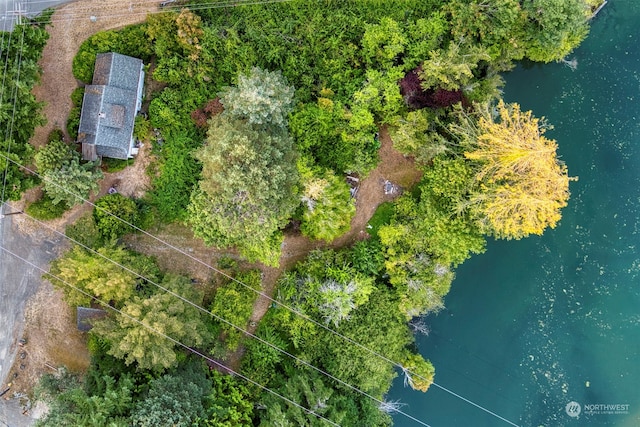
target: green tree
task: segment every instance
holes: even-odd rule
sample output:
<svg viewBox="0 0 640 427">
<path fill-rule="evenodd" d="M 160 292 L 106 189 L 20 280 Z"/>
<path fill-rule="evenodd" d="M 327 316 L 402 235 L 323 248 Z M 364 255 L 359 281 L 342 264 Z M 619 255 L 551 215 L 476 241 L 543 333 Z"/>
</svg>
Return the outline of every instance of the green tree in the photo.
<svg viewBox="0 0 640 427">
<path fill-rule="evenodd" d="M 148 299 L 135 295 L 128 300 L 118 314 L 95 323 L 92 333 L 110 343 L 108 354 L 124 360 L 127 365 L 135 362 L 139 368 L 159 371 L 177 365 L 176 344 L 158 333 L 166 335 L 189 346 L 201 346 L 205 341 L 204 333 L 206 329 L 197 308 L 167 292 L 159 291 Z M 167 275 L 162 282 L 162 286 L 170 290 L 196 305 L 201 305 L 203 296 L 194 289 L 189 279 L 181 276 Z"/>
<path fill-rule="evenodd" d="M 432 383 L 435 374 L 435 370 L 432 364 L 426 360 L 419 354 L 406 351 L 404 359 L 402 362 L 402 371 L 405 378 L 405 385 L 408 385 L 415 390 L 426 392 Z"/>
<path fill-rule="evenodd" d="M 287 349 L 287 342 L 276 329 L 272 325 L 270 312 L 268 313 L 259 324 L 256 334 L 261 340 L 252 339 L 245 342 L 246 353 L 242 360 L 241 372 L 261 385 L 266 385 L 279 376 L 280 372 L 278 368 L 284 357 L 284 353 L 277 349 Z M 271 346 L 263 342 L 264 341 L 271 344 Z"/>
<path fill-rule="evenodd" d="M 102 172 L 91 163 L 81 164 L 77 157 L 64 164 L 60 169 L 49 170 L 42 174 L 44 182 L 44 190 L 51 199 L 53 204 L 64 202 L 69 206 L 80 204 L 86 199 L 88 199 L 92 191 L 97 191 L 99 187 L 97 181 L 103 177 Z"/>
<path fill-rule="evenodd" d="M 34 157 L 36 168 L 40 174 L 45 172 L 59 169 L 70 162 L 78 156 L 71 147 L 60 139 L 53 139 L 46 145 L 37 151 Z"/>
<path fill-rule="evenodd" d="M 210 52 L 203 47 L 207 42 L 207 35 L 201 18 L 191 10 L 185 8 L 178 13 L 174 12 L 167 12 L 150 15 L 147 20 L 146 35 L 155 54 L 157 65 L 153 73 L 154 79 L 174 85 L 183 85 L 185 76 L 196 81 L 210 81 L 211 69 L 213 63 Z"/>
<path fill-rule="evenodd" d="M 335 175 L 332 171 L 309 167 L 301 161 L 297 165 L 301 177 L 302 191 L 301 197 L 304 210 L 301 227 L 302 233 L 314 239 L 321 239 L 329 242 L 349 230 L 351 221 L 355 213 L 355 204 L 350 194 L 350 189 L 345 180 Z"/>
<path fill-rule="evenodd" d="M 246 328 L 253 312 L 253 306 L 261 287 L 261 279 L 259 271 L 252 271 L 236 275 L 236 280 L 232 280 L 217 289 L 211 309 L 211 312 L 216 316 L 225 320 L 230 323 L 243 329 Z M 225 322 L 220 322 L 221 328 L 224 333 L 226 348 L 231 351 L 235 351 L 243 336 L 242 332 Z M 237 282 L 243 283 L 249 286 L 254 290 L 249 289 Z"/>
<path fill-rule="evenodd" d="M 547 62 L 561 59 L 571 52 L 586 36 L 588 32 L 588 25 L 587 20 L 591 12 L 589 5 L 583 0 L 530 0 L 524 2 L 522 7 L 526 14 L 528 24 L 525 29 L 526 56 L 534 61 Z"/>
<path fill-rule="evenodd" d="M 136 275 L 125 270 L 117 264 L 126 266 L 144 276 L 154 280 L 158 276 L 157 268 L 154 263 L 144 256 L 135 254 L 118 247 L 106 247 L 98 249 L 97 254 L 75 246 L 63 256 L 52 262 L 49 276 L 46 277 L 55 285 L 65 292 L 67 303 L 72 306 L 89 305 L 91 302 L 91 298 L 69 287 L 66 283 L 78 288 L 106 302 L 113 301 L 119 305 L 128 300 L 134 293 L 137 285 L 143 284 Z M 113 260 L 115 264 L 107 260 Z"/>
<path fill-rule="evenodd" d="M 284 127 L 287 123 L 287 117 L 293 108 L 294 87 L 288 85 L 286 80 L 279 71 L 271 72 L 254 67 L 248 75 L 240 74 L 237 86 L 225 88 L 220 94 L 220 100 L 225 108 L 225 113 L 232 117 L 242 119 L 253 125 L 272 125 Z"/>
<path fill-rule="evenodd" d="M 408 43 L 408 39 L 399 23 L 390 17 L 382 17 L 379 24 L 367 24 L 362 39 L 363 55 L 369 67 L 385 69 L 393 66 L 395 62 L 404 52 Z"/>
<path fill-rule="evenodd" d="M 350 172 L 357 172 L 364 174 L 375 167 L 379 145 L 374 136 L 377 129 L 373 115 L 364 101 L 354 111 L 350 111 L 341 103 L 328 98 L 333 94 L 330 90 L 325 90 L 322 97 L 318 98 L 316 103 L 302 105 L 291 115 L 290 124 L 291 132 L 296 141 L 296 147 L 305 157 L 314 159 L 318 166 L 333 170 L 337 173 Z M 375 92 L 376 102 L 380 102 L 379 92 Z"/>
<path fill-rule="evenodd" d="M 189 207 L 189 221 L 196 235 L 204 239 L 205 243 L 222 247 L 235 246 L 247 257 L 276 265 L 278 261 L 277 231 L 285 225 L 297 204 L 293 188 L 298 180 L 292 141 L 284 128 L 273 128 L 269 131 L 249 126 L 243 121 L 220 116 L 212 118 L 206 145 L 196 152 L 196 157 L 203 165 L 201 186 L 193 193 Z"/>
<path fill-rule="evenodd" d="M 390 282 L 398 289 L 401 310 L 409 319 L 430 311 L 436 311 L 443 307 L 443 297 L 448 293 L 453 276 L 452 268 L 460 264 L 473 253 L 481 253 L 484 249 L 485 241 L 480 230 L 469 215 L 456 212 L 459 204 L 467 200 L 473 186 L 474 173 L 469 164 L 463 158 L 449 159 L 442 157 L 436 157 L 431 168 L 426 169 L 424 178 L 420 185 L 421 194 L 418 200 L 409 194 L 402 196 L 396 204 L 395 213 L 390 224 L 382 226 L 378 232 L 382 244 L 385 249 L 386 269 L 390 277 Z"/>
<path fill-rule="evenodd" d="M 451 41 L 446 49 L 434 50 L 430 52 L 429 57 L 422 65 L 421 69 L 418 74 L 421 80 L 423 89 L 439 88 L 450 90 L 460 89 L 469 83 L 474 77 L 473 70 L 477 68 L 480 61 L 488 61 L 490 57 L 487 52 L 485 47 L 478 45 L 465 45 Z"/>
<path fill-rule="evenodd" d="M 378 123 L 388 123 L 394 121 L 400 112 L 404 105 L 398 82 L 405 74 L 400 67 L 391 67 L 383 72 L 375 70 L 368 70 L 366 74 L 366 80 L 362 89 L 354 93 L 353 98 L 353 109 L 354 113 L 360 109 L 365 109 L 371 112 Z M 349 122 L 351 126 L 354 127 L 353 122 Z"/>
<path fill-rule="evenodd" d="M 444 8 L 449 14 L 451 18 L 451 32 L 455 40 L 464 39 L 468 42 L 482 45 L 487 49 L 492 59 L 497 63 L 501 61 L 518 60 L 522 58 L 525 52 L 524 29 L 527 24 L 526 16 L 521 7 L 522 2 L 515 0 L 494 0 L 490 1 L 476 0 L 455 0 L 447 3 Z"/>
<path fill-rule="evenodd" d="M 333 387 L 324 383 L 317 373 L 308 371 L 297 373 L 287 379 L 285 384 L 279 392 L 298 405 L 285 401 L 270 393 L 264 393 L 261 404 L 267 409 L 260 412 L 260 426 L 265 427 L 288 426 L 301 426 L 310 427 L 327 425 L 326 421 L 302 409 L 303 408 L 340 425 L 346 425 L 349 421 L 349 416 L 357 418 L 357 413 L 349 413 L 349 409 L 356 409 L 344 406 L 344 400 L 340 399 L 338 394 Z"/>
<path fill-rule="evenodd" d="M 98 395 L 90 395 L 83 389 L 79 385 L 75 387 L 58 391 L 49 395 L 44 400 L 48 401 L 49 411 L 45 417 L 35 424 L 42 427 L 73 426 L 100 427 L 104 426 L 117 427 L 124 427 L 128 425 L 128 415 L 133 406 L 134 384 L 130 377 L 125 376 L 116 381 L 111 376 L 104 376 L 103 380 L 106 385 L 104 392 Z"/>
<path fill-rule="evenodd" d="M 374 289 L 373 279 L 357 271 L 350 262 L 347 254 L 328 250 L 324 251 L 316 250 L 311 253 L 306 261 L 297 266 L 295 272 L 286 274 L 281 281 L 280 290 L 285 297 L 293 300 L 295 305 L 304 312 L 313 314 L 326 323 L 331 323 L 336 326 L 348 318 L 356 308 L 366 303 Z"/>
<path fill-rule="evenodd" d="M 403 154 L 414 157 L 422 165 L 426 165 L 430 163 L 433 158 L 440 154 L 444 154 L 450 149 L 448 142 L 443 138 L 433 129 L 435 114 L 429 109 L 426 108 L 408 112 L 404 117 L 397 119 L 393 125 L 389 130 L 394 147 Z"/>
<path fill-rule="evenodd" d="M 0 93 L 0 128 L 5 130 L 0 142 L 0 152 L 4 154 L 0 161 L 0 179 L 4 183 L 0 202 L 10 199 L 20 200 L 22 192 L 36 184 L 34 177 L 25 170 L 23 166 L 31 163 L 35 151 L 29 141 L 36 127 L 44 124 L 45 120 L 41 113 L 42 103 L 38 102 L 31 90 L 39 81 L 41 70 L 38 63 L 49 35 L 44 28 L 51 14 L 45 13 L 41 18 L 18 25 L 0 41 L 0 60 L 3 64 L 3 89 Z"/>
<path fill-rule="evenodd" d="M 315 338 L 307 340 L 305 353 L 314 356 L 313 363 L 319 364 L 328 372 L 346 382 L 378 398 L 382 398 L 396 374 L 391 364 L 381 362 L 379 357 L 354 345 L 348 345 L 343 338 L 321 329 Z M 401 360 L 407 347 L 413 342 L 406 323 L 406 318 L 398 311 L 398 301 L 389 290 L 377 289 L 371 294 L 367 303 L 354 311 L 351 317 L 340 324 L 337 331 L 368 348 L 393 360 Z"/>
<path fill-rule="evenodd" d="M 224 375 L 214 370 L 210 370 L 208 375 L 212 385 L 211 393 L 207 397 L 205 405 L 207 416 L 201 423 L 205 427 L 236 427 L 252 425 L 252 418 L 254 403 L 248 398 L 249 394 L 247 388 L 234 377 L 229 375 Z"/>
<path fill-rule="evenodd" d="M 204 403 L 210 387 L 204 387 L 200 384 L 189 381 L 181 377 L 170 375 L 166 375 L 151 381 L 149 391 L 146 397 L 138 401 L 131 417 L 131 425 L 138 427 L 191 426 L 198 425 L 198 421 L 205 417 L 205 410 Z"/>
</svg>

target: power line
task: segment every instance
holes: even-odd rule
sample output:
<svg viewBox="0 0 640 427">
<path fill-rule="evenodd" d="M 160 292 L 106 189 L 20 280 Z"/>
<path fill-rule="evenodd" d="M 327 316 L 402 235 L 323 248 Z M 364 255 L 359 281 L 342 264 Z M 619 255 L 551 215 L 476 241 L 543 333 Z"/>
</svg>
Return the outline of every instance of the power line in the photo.
<svg viewBox="0 0 640 427">
<path fill-rule="evenodd" d="M 90 201 L 49 180 L 35 171 L 1 154 L 1 156 L 22 167 L 27 171 L 56 186 L 69 194 L 73 194 L 80 199 L 97 209 L 134 229 L 146 235 L 168 247 L 184 255 L 209 269 L 262 296 L 297 315 L 309 321 L 331 333 L 360 348 L 402 370 L 418 378 L 428 381 L 428 379 L 403 367 L 401 363 L 393 361 L 385 356 L 315 320 L 295 309 L 281 302 L 237 279 L 193 256 L 173 245 L 123 219 Z M 446 392 L 467 402 L 471 401 L 445 388 L 440 386 L 433 381 L 432 384 Z M 491 415 L 496 416 L 494 412 L 478 404 L 472 404 L 478 408 Z M 511 425 L 517 427 L 517 424 L 511 422 L 502 417 L 498 416 L 499 419 L 504 420 Z"/>
<path fill-rule="evenodd" d="M 70 237 L 28 214 L 24 213 L 25 216 L 46 227 L 55 233 L 67 239 L 106 260 L 124 270 L 152 284 L 158 288 L 190 305 L 200 311 L 230 326 L 244 334 L 268 346 L 300 363 L 362 395 L 374 401 L 380 405 L 384 404 L 383 401 L 341 379 L 279 347 L 257 335 L 254 334 L 195 303 L 166 287 L 124 265 L 92 248 Z M 428 424 L 398 409 L 394 411 L 426 427 L 430 427 Z M 8 204 L 11 207 L 15 207 Z"/>
<path fill-rule="evenodd" d="M 13 96 L 13 100 L 12 113 L 9 125 L 5 132 L 5 141 L 7 144 L 7 159 L 9 155 L 10 157 L 12 141 L 13 140 L 12 136 L 17 100 L 17 94 L 19 87 L 19 82 L 22 59 L 22 53 L 24 45 L 24 35 L 25 27 L 22 27 L 21 43 L 20 47 L 16 53 L 16 56 L 18 67 L 15 84 L 15 90 Z M 2 83 L 2 88 L 0 92 L 0 104 L 3 100 L 5 91 L 5 84 L 8 71 L 9 57 L 11 40 L 13 32 L 10 32 L 5 64 Z M 0 196 L 0 202 L 4 201 L 9 164 L 8 160 L 5 164 L 5 170 L 3 178 L 2 192 Z"/>
<path fill-rule="evenodd" d="M 309 321 L 338 336 L 362 349 L 394 366 L 399 368 L 403 371 L 423 380 L 427 380 L 426 378 L 405 368 L 398 362 L 396 362 L 377 352 L 321 323 L 276 300 L 264 293 L 212 266 L 187 253 L 165 241 L 145 231 L 88 200 L 78 196 L 82 200 L 99 210 L 138 231 L 152 238 L 168 247 L 177 251 L 182 254 L 233 281 L 265 297 L 283 307 L 287 308 L 304 319 Z M 471 404 L 481 410 L 504 421 L 513 426 L 518 427 L 518 425 L 498 415 L 494 412 L 432 381 L 433 385 L 450 394 L 466 402 Z M 266 344 L 280 351 L 279 347 L 273 345 L 252 334 L 251 335 Z M 41 177 L 44 180 L 48 180 L 29 168 L 22 166 L 29 172 Z M 115 263 L 126 269 L 139 277 L 144 277 L 133 271 L 113 261 Z M 50 181 L 53 184 L 67 192 L 73 194 L 72 192 Z M 173 295 L 178 297 L 191 304 L 191 302 L 175 294 Z M 157 284 L 153 283 L 167 292 L 171 292 Z M 233 325 L 244 333 L 244 329 Z M 10 158 L 9 161 L 19 164 Z M 246 334 L 251 334 L 247 330 Z M 405 415 L 412 418 L 409 414 Z M 56 233 L 62 234 L 56 230 Z M 199 308 L 206 311 L 205 308 Z M 334 377 L 335 380 L 341 381 Z M 214 314 L 207 311 L 210 314 Z"/>
<path fill-rule="evenodd" d="M 371 349 L 317 321 L 309 317 L 297 310 L 281 302 L 276 300 L 267 294 L 257 290 L 217 269 L 167 242 L 126 221 L 85 199 L 80 197 L 80 199 L 86 201 L 95 208 L 100 210 L 126 224 L 138 231 L 152 238 L 170 248 L 184 255 L 200 264 L 257 293 L 263 297 L 289 310 L 293 313 L 338 336 L 352 344 L 384 360 L 392 365 L 412 374 L 417 377 L 426 380 L 426 379 L 418 374 L 414 374 L 406 370 L 402 365 Z M 291 0 L 282 0 L 243 2 L 240 0 L 237 2 L 229 2 L 210 4 L 200 9 L 209 9 L 242 5 L 264 4 L 285 2 Z M 514 426 L 515 424 L 497 415 L 491 411 L 433 382 L 434 385 L 455 396 Z M 7 164 L 10 161 L 30 172 L 38 176 L 42 177 L 34 171 L 9 158 L 9 156 L 1 155 L 7 160 Z M 125 16 L 130 14 L 120 14 L 118 15 L 104 15 L 111 17 Z M 67 21 L 75 19 L 71 17 L 68 19 L 63 19 L 59 21 Z M 65 191 L 72 194 L 69 190 L 63 189 Z M 15 110 L 15 99 L 14 101 L 14 112 Z M 61 188 L 58 184 L 52 183 Z M 161 10 L 157 12 L 162 12 L 165 10 Z"/>
<path fill-rule="evenodd" d="M 97 8 L 89 6 L 82 8 L 77 8 L 81 11 L 72 11 L 66 12 L 62 9 L 58 9 L 61 13 L 54 14 L 50 19 L 50 23 L 85 20 L 93 17 L 100 19 L 116 18 L 135 15 L 144 15 L 169 12 L 176 12 L 186 8 L 193 11 L 214 9 L 231 8 L 246 6 L 286 3 L 293 0 L 226 0 L 216 3 L 204 3 L 198 4 L 170 6 L 162 8 L 153 7 L 160 3 L 155 0 L 151 1 L 137 2 L 130 2 L 129 12 L 100 14 L 93 14 Z M 138 7 L 147 7 L 148 9 L 137 11 Z"/>
<path fill-rule="evenodd" d="M 114 307 L 94 296 L 54 275 L 52 275 L 40 267 L 15 253 L 0 245 L 0 249 L 19 259 L 29 265 L 55 278 L 76 291 L 81 293 L 107 308 L 118 313 L 139 324 L 158 335 L 166 339 L 203 358 L 221 368 L 259 387 L 265 391 L 267 391 L 293 405 L 301 409 L 308 414 L 313 415 L 323 420 L 336 427 L 342 426 L 303 406 L 267 387 L 262 385 L 255 381 L 211 358 L 200 352 L 144 323 L 138 319 Z"/>
</svg>

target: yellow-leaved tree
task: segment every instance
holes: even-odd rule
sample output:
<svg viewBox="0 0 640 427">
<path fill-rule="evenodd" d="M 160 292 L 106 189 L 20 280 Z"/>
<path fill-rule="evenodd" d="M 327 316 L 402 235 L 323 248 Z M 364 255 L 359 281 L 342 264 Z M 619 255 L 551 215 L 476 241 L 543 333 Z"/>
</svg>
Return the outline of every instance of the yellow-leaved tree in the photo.
<svg viewBox="0 0 640 427">
<path fill-rule="evenodd" d="M 548 227 L 554 228 L 562 216 L 560 210 L 568 204 L 570 179 L 565 164 L 557 158 L 557 142 L 544 136 L 546 128 L 540 119 L 533 117 L 531 111 L 522 112 L 518 104 L 506 104 L 501 100 L 496 108 L 497 114 L 495 119 L 488 108 L 479 108 L 480 115 L 478 119 L 463 115 L 461 122 L 452 129 L 461 139 L 466 150 L 464 154 L 466 158 L 475 162 L 477 167 L 475 190 L 470 195 L 467 206 L 478 220 L 483 230 L 497 238 L 518 239 L 533 234 L 540 235 Z"/>
</svg>

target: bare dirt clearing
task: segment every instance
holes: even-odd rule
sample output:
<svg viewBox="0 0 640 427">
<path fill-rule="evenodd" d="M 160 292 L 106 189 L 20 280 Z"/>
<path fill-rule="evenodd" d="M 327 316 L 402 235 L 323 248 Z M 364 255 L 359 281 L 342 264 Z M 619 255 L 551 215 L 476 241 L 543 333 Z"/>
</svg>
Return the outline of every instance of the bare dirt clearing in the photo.
<svg viewBox="0 0 640 427">
<path fill-rule="evenodd" d="M 262 289 L 263 295 L 259 295 L 254 305 L 253 313 L 247 328 L 247 332 L 254 333 L 258 323 L 266 313 L 271 303 L 277 281 L 283 272 L 305 257 L 311 251 L 318 248 L 342 248 L 356 241 L 369 238 L 366 227 L 378 206 L 384 202 L 395 199 L 399 194 L 385 194 L 384 185 L 387 180 L 407 189 L 419 181 L 421 173 L 415 166 L 413 159 L 407 158 L 394 149 L 387 130 L 383 128 L 380 133 L 381 144 L 379 165 L 361 183 L 356 198 L 356 212 L 349 231 L 329 244 L 319 241 L 313 241 L 299 234 L 289 234 L 285 236 L 279 267 L 273 268 L 259 264 L 249 265 L 258 268 L 263 272 Z M 223 253 L 216 249 L 205 245 L 201 240 L 194 237 L 191 231 L 182 225 L 172 224 L 151 232 L 156 238 L 142 234 L 128 236 L 126 242 L 132 248 L 143 253 L 155 256 L 163 269 L 180 272 L 203 282 L 215 280 L 217 261 Z M 237 369 L 243 349 L 241 348 L 227 361 L 232 369 Z"/>
</svg>

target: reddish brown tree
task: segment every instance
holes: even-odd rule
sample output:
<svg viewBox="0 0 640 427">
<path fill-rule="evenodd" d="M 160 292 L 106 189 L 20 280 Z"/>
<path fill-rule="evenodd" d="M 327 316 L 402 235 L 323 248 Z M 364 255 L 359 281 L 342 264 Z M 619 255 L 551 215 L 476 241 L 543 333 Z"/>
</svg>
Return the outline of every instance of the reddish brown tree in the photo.
<svg viewBox="0 0 640 427">
<path fill-rule="evenodd" d="M 206 128 L 208 123 L 209 119 L 220 113 L 225 110 L 220 100 L 217 96 L 215 99 L 210 100 L 201 108 L 196 110 L 191 113 L 191 118 L 197 127 L 202 128 Z"/>
<path fill-rule="evenodd" d="M 419 75 L 421 71 L 421 65 L 415 69 L 408 72 L 403 79 L 399 82 L 402 94 L 406 103 L 410 108 L 419 109 L 427 107 L 432 108 L 444 108 L 449 107 L 457 103 L 461 103 L 467 106 L 467 101 L 461 89 L 453 90 L 449 90 L 441 88 L 424 90 Z"/>
</svg>

